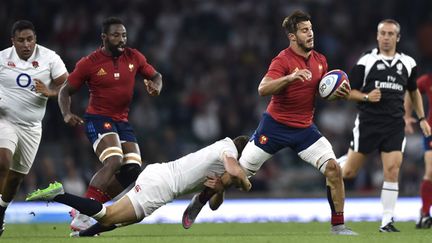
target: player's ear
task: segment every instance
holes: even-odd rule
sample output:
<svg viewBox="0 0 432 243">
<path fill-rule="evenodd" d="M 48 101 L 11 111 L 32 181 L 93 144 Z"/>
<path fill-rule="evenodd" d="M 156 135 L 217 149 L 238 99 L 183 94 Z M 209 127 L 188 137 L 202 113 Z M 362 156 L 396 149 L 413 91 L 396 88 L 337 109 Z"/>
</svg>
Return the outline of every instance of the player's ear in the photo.
<svg viewBox="0 0 432 243">
<path fill-rule="evenodd" d="M 288 33 L 287 36 L 290 42 L 295 42 L 296 41 L 296 37 L 295 34 L 291 33 Z"/>
<path fill-rule="evenodd" d="M 401 35 L 400 32 L 397 36 L 397 42 L 401 41 L 400 40 Z"/>
<path fill-rule="evenodd" d="M 101 37 L 102 41 L 105 41 L 106 37 L 107 39 L 107 34 L 105 33 L 101 33 Z"/>
</svg>

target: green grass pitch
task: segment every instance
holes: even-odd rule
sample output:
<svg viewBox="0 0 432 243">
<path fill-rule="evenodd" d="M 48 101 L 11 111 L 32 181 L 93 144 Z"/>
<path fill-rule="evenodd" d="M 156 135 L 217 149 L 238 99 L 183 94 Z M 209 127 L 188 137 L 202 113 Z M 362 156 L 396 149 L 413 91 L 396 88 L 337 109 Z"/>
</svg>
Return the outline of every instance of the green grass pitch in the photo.
<svg viewBox="0 0 432 243">
<path fill-rule="evenodd" d="M 244 242 L 248 243 L 263 242 L 330 242 L 334 243 L 341 242 L 393 243 L 397 242 L 416 243 L 421 242 L 428 243 L 432 242 L 432 229 L 418 230 L 414 229 L 414 222 L 399 222 L 395 225 L 402 231 L 398 233 L 378 233 L 379 222 L 350 222 L 346 224 L 361 235 L 357 236 L 334 236 L 329 233 L 330 228 L 328 223 L 311 222 L 313 223 L 239 223 L 195 224 L 190 230 L 184 230 L 180 224 L 141 224 L 120 228 L 97 237 L 85 238 L 68 238 L 69 229 L 67 224 L 8 224 L 4 233 L 0 239 L 0 243 L 7 242 L 34 243 L 41 242 L 106 242 L 119 243 L 128 242 L 147 242 L 156 243 L 160 242 L 183 243 L 192 243 L 213 242 L 217 243 Z"/>
</svg>

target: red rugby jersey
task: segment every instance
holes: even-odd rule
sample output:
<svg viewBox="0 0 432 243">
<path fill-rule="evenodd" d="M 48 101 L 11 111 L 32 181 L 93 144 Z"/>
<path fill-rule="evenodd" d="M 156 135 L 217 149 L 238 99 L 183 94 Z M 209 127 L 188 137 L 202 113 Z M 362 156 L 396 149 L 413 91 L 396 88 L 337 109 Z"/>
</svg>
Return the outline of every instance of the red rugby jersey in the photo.
<svg viewBox="0 0 432 243">
<path fill-rule="evenodd" d="M 156 74 L 156 70 L 147 62 L 145 57 L 138 50 L 130 48 L 125 48 L 124 52 L 117 59 L 107 55 L 100 48 L 91 54 L 81 59 L 76 65 L 75 70 L 68 76 L 68 81 L 71 86 L 79 90 L 85 81 L 89 89 L 90 97 L 88 106 L 86 112 L 90 114 L 101 115 L 109 117 L 116 121 L 128 121 L 129 106 L 132 100 L 135 81 L 135 77 L 137 72 L 141 74 L 146 78 L 151 78 Z"/>
<path fill-rule="evenodd" d="M 428 120 L 429 125 L 432 125 L 432 74 L 424 74 L 417 79 L 417 86 L 420 92 L 427 95 L 428 99 L 428 105 L 429 109 L 427 117 L 427 122 Z"/>
<path fill-rule="evenodd" d="M 313 50 L 307 59 L 297 54 L 291 48 L 287 48 L 282 51 L 273 59 L 265 76 L 275 79 L 288 75 L 300 69 L 307 69 L 311 71 L 312 75 L 311 80 L 306 81 L 296 80 L 292 82 L 277 94 L 273 94 L 270 102 L 267 108 L 267 112 L 277 121 L 291 127 L 304 128 L 312 125 L 315 103 L 315 98 L 319 82 L 324 74 L 327 72 L 328 66 L 326 59 L 323 55 Z"/>
</svg>

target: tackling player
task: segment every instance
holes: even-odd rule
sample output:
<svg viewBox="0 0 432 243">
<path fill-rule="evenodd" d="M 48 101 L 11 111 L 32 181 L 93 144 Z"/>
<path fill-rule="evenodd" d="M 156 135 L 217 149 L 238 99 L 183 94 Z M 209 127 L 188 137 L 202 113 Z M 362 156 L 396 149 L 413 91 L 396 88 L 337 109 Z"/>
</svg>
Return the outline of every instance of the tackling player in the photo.
<svg viewBox="0 0 432 243">
<path fill-rule="evenodd" d="M 224 189 L 220 187 L 217 178 L 226 171 L 221 180 L 226 185 L 232 183 L 246 191 L 250 191 L 251 185 L 244 171 L 237 160 L 250 137 L 240 136 L 234 139 L 226 138 L 218 141 L 198 151 L 171 162 L 151 164 L 147 166 L 139 176 L 134 187 L 122 198 L 110 206 L 106 207 L 101 203 L 93 200 L 72 195 L 64 192 L 62 185 L 58 183 L 51 184 L 48 188 L 31 193 L 26 200 L 51 200 L 68 205 L 77 209 L 82 213 L 91 216 L 100 222 L 85 230 L 78 232 L 72 232 L 70 236 L 92 236 L 101 232 L 112 230 L 118 227 L 136 223 L 149 216 L 157 209 L 176 198 L 182 195 L 202 190 L 205 185 L 220 191 Z"/>
<path fill-rule="evenodd" d="M 85 117 L 85 126 L 86 132 L 95 152 L 103 166 L 93 177 L 88 188 L 85 196 L 104 203 L 117 195 L 135 181 L 141 170 L 141 155 L 134 132 L 128 121 L 129 106 L 132 100 L 136 74 L 138 73 L 145 77 L 144 83 L 148 92 L 151 96 L 158 96 L 162 88 L 162 76 L 149 64 L 144 56 L 138 50 L 126 47 L 127 35 L 126 28 L 120 19 L 112 17 L 104 20 L 101 35 L 103 46 L 89 55 L 80 60 L 59 93 L 59 105 L 65 122 L 72 126 L 83 124 L 84 122 L 81 118 L 71 112 L 70 108 L 72 96 L 85 82 L 89 88 L 90 98 Z M 77 213 L 71 223 L 71 228 L 75 230 L 84 229 L 90 225 L 89 218 Z"/>
<path fill-rule="evenodd" d="M 42 132 L 42 122 L 45 112 L 48 98 L 57 96 L 58 91 L 68 75 L 65 65 L 59 56 L 53 51 L 36 43 L 36 35 L 34 26 L 30 21 L 22 20 L 13 23 L 11 34 L 12 46 L 0 52 L 0 160 L 0 237 L 4 230 L 4 218 L 6 209 L 15 196 L 24 178 L 28 173 L 34 161 L 40 143 Z"/>
</svg>

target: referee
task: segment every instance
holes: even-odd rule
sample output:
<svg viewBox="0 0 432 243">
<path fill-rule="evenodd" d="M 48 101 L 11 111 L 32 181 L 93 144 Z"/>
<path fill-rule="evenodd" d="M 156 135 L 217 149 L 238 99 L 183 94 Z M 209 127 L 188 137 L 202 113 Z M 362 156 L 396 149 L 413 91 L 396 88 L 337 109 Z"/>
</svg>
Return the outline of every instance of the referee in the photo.
<svg viewBox="0 0 432 243">
<path fill-rule="evenodd" d="M 416 83 L 417 69 L 415 60 L 409 56 L 396 50 L 397 44 L 400 40 L 400 26 L 398 22 L 392 19 L 384 19 L 378 25 L 377 39 L 378 47 L 364 54 L 353 68 L 350 77 L 352 90 L 349 99 L 357 102 L 358 113 L 353 130 L 349 151 L 345 161 L 339 161 L 343 169 L 343 178 L 354 178 L 363 164 L 367 155 L 377 149 L 380 153 L 383 164 L 384 181 L 381 193 L 381 201 L 383 208 L 382 222 L 378 232 L 400 232 L 393 224 L 393 214 L 398 195 L 398 178 L 406 141 L 404 130 L 405 125 L 404 118 L 404 98 L 406 90 L 412 102 L 413 107 L 419 119 L 421 128 L 425 136 L 432 134 L 430 127 L 425 119 L 421 95 L 418 90 Z"/>
</svg>

